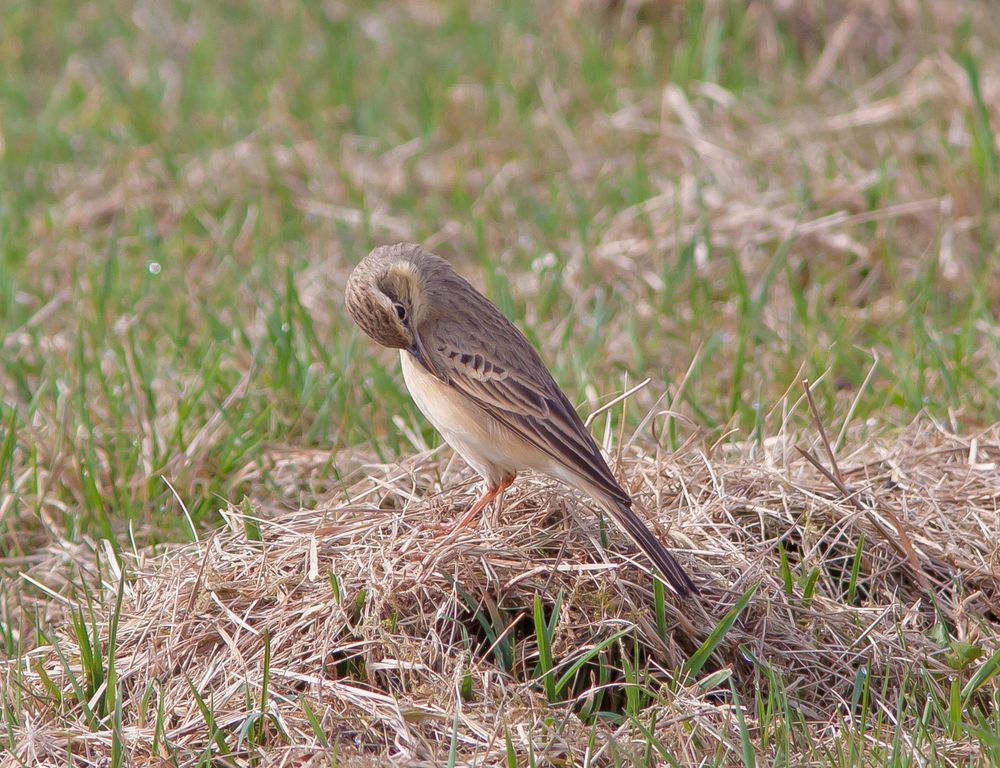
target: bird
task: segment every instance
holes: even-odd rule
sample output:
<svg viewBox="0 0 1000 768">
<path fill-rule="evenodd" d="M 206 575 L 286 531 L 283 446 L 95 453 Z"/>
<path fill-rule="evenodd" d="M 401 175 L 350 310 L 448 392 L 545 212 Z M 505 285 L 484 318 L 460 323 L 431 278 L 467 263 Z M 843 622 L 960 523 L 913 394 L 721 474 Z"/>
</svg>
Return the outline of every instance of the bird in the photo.
<svg viewBox="0 0 1000 768">
<path fill-rule="evenodd" d="M 486 491 L 455 524 L 454 530 L 464 527 L 513 483 L 519 470 L 532 470 L 554 478 L 591 497 L 654 564 L 668 587 L 681 598 L 698 594 L 697 587 L 679 563 L 634 511 L 631 497 L 617 481 L 590 433 L 529 340 L 504 314 L 446 261 L 413 242 L 376 247 L 355 266 L 346 284 L 345 306 L 353 320 L 368 337 L 383 347 L 399 350 L 403 378 L 414 403 L 450 446 L 484 479 Z"/>
</svg>

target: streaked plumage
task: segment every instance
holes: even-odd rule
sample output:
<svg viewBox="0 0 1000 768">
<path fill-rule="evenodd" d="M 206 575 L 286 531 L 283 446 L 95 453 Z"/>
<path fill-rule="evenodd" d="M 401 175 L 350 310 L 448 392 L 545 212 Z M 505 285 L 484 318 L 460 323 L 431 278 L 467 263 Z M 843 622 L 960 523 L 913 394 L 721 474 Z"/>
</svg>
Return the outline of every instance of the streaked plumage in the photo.
<svg viewBox="0 0 1000 768">
<path fill-rule="evenodd" d="M 530 469 L 548 474 L 592 496 L 662 572 L 667 582 L 680 596 L 698 592 L 680 565 L 633 511 L 631 498 L 615 479 L 591 435 L 527 338 L 490 302 L 443 260 L 412 243 L 375 248 L 355 269 L 347 283 L 346 307 L 364 333 L 383 346 L 400 349 L 404 380 L 418 407 L 446 440 L 485 479 L 488 491 L 458 523 L 463 525 L 510 484 L 519 470 Z"/>
</svg>

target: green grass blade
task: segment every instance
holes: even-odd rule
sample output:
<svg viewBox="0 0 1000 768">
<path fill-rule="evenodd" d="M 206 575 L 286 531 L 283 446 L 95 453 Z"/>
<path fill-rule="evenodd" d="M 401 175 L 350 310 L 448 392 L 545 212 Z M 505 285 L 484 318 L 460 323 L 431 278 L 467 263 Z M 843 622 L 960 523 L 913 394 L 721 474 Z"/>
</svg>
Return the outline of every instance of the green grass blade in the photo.
<svg viewBox="0 0 1000 768">
<path fill-rule="evenodd" d="M 973 694 L 984 686 L 1000 672 L 1000 650 L 997 650 L 976 670 L 962 689 L 961 696 L 963 707 L 967 706 Z"/>
<path fill-rule="evenodd" d="M 456 706 L 450 739 L 447 766 L 450 768 L 455 768 L 457 761 L 458 738 L 460 722 L 460 712 L 458 707 Z"/>
<path fill-rule="evenodd" d="M 300 695 L 299 700 L 300 706 L 304 713 L 312 731 L 317 740 L 323 747 L 328 749 L 330 745 L 328 737 L 308 700 L 304 695 Z"/>
<path fill-rule="evenodd" d="M 518 763 L 517 754 L 511 737 L 510 728 L 505 726 L 504 730 L 505 744 L 505 756 L 507 768 L 518 768 Z"/>
<path fill-rule="evenodd" d="M 725 638 L 727 634 L 756 593 L 760 585 L 759 581 L 744 593 L 716 626 L 706 639 L 684 664 L 681 673 L 681 679 L 694 677 L 699 673 L 719 645 Z"/>
<path fill-rule="evenodd" d="M 534 605 L 533 614 L 535 633 L 539 656 L 539 667 L 546 696 L 550 702 L 556 702 L 557 694 L 553 671 L 552 638 L 550 634 L 550 625 L 546 623 L 540 595 L 536 593 L 534 597 Z"/>
<path fill-rule="evenodd" d="M 604 649 L 620 640 L 631 633 L 632 629 L 623 629 L 603 640 L 576 659 L 561 676 L 554 686 L 554 694 L 557 699 L 566 687 L 573 679 L 580 669 L 601 653 Z"/>
<path fill-rule="evenodd" d="M 118 699 L 116 659 L 117 636 L 121 613 L 126 579 L 126 572 L 124 563 L 119 560 L 118 567 L 120 572 L 114 609 L 111 614 L 109 622 L 109 635 L 107 652 L 106 675 L 105 708 L 107 712 L 120 711 L 120 703 Z"/>
<path fill-rule="evenodd" d="M 654 611 L 657 634 L 662 641 L 667 642 L 666 611 L 666 591 L 663 582 L 658 578 L 653 578 L 654 607 Z"/>
<path fill-rule="evenodd" d="M 794 584 L 790 564 L 784 547 L 783 542 L 779 541 L 778 545 L 779 559 L 779 566 L 786 595 L 791 596 L 793 593 L 793 586 Z"/>
<path fill-rule="evenodd" d="M 734 682 L 730 679 L 730 688 L 740 736 L 741 748 L 741 755 L 745 768 L 755 768 L 756 764 L 756 758 L 752 742 L 745 719 L 743 707 L 737 692 Z"/>
<path fill-rule="evenodd" d="M 207 726 L 210 741 L 215 743 L 221 755 L 225 757 L 230 757 L 232 753 L 226 742 L 224 733 L 217 725 L 214 714 L 194 685 L 190 679 L 186 678 L 188 687 Z"/>
</svg>

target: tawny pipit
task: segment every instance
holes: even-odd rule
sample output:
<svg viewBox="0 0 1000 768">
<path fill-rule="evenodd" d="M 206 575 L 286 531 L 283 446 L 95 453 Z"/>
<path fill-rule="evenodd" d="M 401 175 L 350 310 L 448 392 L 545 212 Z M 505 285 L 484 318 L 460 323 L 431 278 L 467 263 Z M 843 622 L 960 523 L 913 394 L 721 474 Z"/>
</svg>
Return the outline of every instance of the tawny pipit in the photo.
<svg viewBox="0 0 1000 768">
<path fill-rule="evenodd" d="M 354 320 L 367 335 L 383 346 L 400 349 L 403 378 L 417 406 L 445 439 L 485 479 L 487 491 L 455 525 L 462 527 L 511 484 L 519 470 L 530 469 L 552 476 L 592 496 L 658 568 L 674 591 L 683 596 L 698 592 L 694 584 L 675 559 L 633 511 L 631 498 L 615 479 L 594 440 L 526 337 L 487 299 L 440 258 L 413 244 L 376 247 L 354 270 L 347 284 L 346 305 Z"/>
</svg>

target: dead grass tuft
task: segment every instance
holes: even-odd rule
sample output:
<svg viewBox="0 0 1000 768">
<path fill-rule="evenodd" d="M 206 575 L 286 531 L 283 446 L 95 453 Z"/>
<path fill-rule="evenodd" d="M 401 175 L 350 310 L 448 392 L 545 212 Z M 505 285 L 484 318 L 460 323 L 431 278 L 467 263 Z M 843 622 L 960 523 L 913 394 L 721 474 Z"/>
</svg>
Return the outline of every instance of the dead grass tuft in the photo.
<svg viewBox="0 0 1000 768">
<path fill-rule="evenodd" d="M 1000 629 L 1000 433 L 997 428 L 962 439 L 924 421 L 897 435 L 860 441 L 821 471 L 800 456 L 790 439 L 773 438 L 762 447 L 686 448 L 668 456 L 653 445 L 631 445 L 618 467 L 641 507 L 662 530 L 704 590 L 701 604 L 667 601 L 665 636 L 657 631 L 650 580 L 615 532 L 607 536 L 583 502 L 538 477 L 521 478 L 501 509 L 452 539 L 442 538 L 427 525 L 458 515 L 474 491 L 468 468 L 428 451 L 401 465 L 359 464 L 359 477 L 311 509 L 258 508 L 251 519 L 232 506 L 222 512 L 227 526 L 197 543 L 127 556 L 116 660 L 125 751 L 135 763 L 172 753 L 186 766 L 213 742 L 191 687 L 208 703 L 233 759 L 239 762 L 266 684 L 268 723 L 261 736 L 278 764 L 328 764 L 332 748 L 345 761 L 429 764 L 446 760 L 454 738 L 458 762 L 499 763 L 508 737 L 521 762 L 530 748 L 547 763 L 642 751 L 642 735 L 629 719 L 623 664 L 639 660 L 642 686 L 659 692 L 657 711 L 639 709 L 638 717 L 686 763 L 722 750 L 738 750 L 740 741 L 724 675 L 707 684 L 705 675 L 728 669 L 744 702 L 753 700 L 755 689 L 781 680 L 795 712 L 807 721 L 827 724 L 813 732 L 819 748 L 832 745 L 850 720 L 850 699 L 860 668 L 870 674 L 892 737 L 897 706 L 918 663 L 943 681 L 953 672 L 934 626 L 945 625 L 953 638 L 994 654 Z M 107 724 L 89 724 L 73 698 L 69 672 L 82 677 L 77 637 L 64 632 L 25 656 L 21 670 L 5 665 L 4 678 L 24 685 L 25 724 L 4 764 L 61 765 L 71 738 L 76 764 L 107 765 L 114 736 Z M 532 604 L 539 594 L 548 617 L 562 600 L 551 652 L 561 672 L 596 643 L 624 630 L 602 657 L 612 674 L 600 681 L 596 664 L 585 665 L 557 703 L 547 702 L 538 678 Z M 759 582 L 759 590 L 699 675 L 682 683 L 678 669 L 743 593 Z M 96 623 L 104 642 L 115 604 L 117 560 L 112 560 L 97 589 Z M 287 450 L 273 455 L 275 472 L 308 476 L 323 469 L 315 456 Z M 942 740 L 939 757 L 968 759 L 970 742 Z M 895 520 L 904 528 L 916 556 L 916 572 L 892 529 Z M 583 722 L 597 696 L 615 719 Z M 849 586 L 854 553 L 863 536 L 858 579 Z M 55 577 L 39 562 L 28 569 L 38 581 Z M 779 542 L 789 560 L 790 593 L 780 564 Z M 852 496 L 846 497 L 825 476 L 834 471 Z M 325 747 L 309 722 L 312 711 L 330 745 Z M 269 673 L 263 671 L 266 646 L 270 648 Z M 760 726 L 749 708 L 751 733 Z"/>
</svg>

